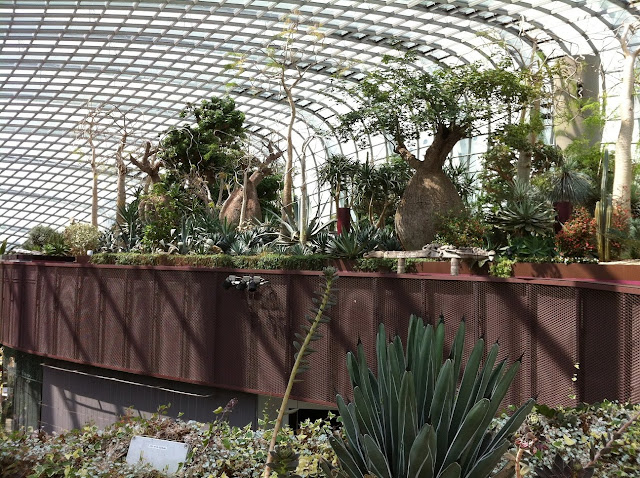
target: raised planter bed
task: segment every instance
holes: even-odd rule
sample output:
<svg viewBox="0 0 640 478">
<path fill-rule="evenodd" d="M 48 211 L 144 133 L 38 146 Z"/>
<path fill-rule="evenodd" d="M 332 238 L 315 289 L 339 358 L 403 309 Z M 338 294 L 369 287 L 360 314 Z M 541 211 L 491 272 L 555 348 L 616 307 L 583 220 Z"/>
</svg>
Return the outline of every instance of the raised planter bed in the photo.
<svg viewBox="0 0 640 478">
<path fill-rule="evenodd" d="M 575 263 L 566 264 L 558 263 L 530 263 L 523 262 L 514 264 L 514 277 L 519 278 L 524 278 L 528 277 L 537 278 L 572 279 L 576 279 L 600 281 L 613 281 L 617 282 L 632 281 L 640 281 L 640 263 L 601 263 L 597 264 Z"/>
<path fill-rule="evenodd" d="M 1 260 L 6 261 L 17 261 L 24 262 L 35 261 L 58 262 L 75 262 L 75 256 L 59 256 L 47 255 L 25 254 L 5 254 L 1 256 Z"/>
<path fill-rule="evenodd" d="M 444 274 L 451 275 L 451 266 L 450 261 L 435 261 L 431 262 L 418 262 L 414 265 L 417 273 L 439 274 Z M 482 267 L 474 266 L 468 261 L 462 259 L 459 264 L 459 274 L 464 275 L 488 275 L 489 271 L 489 262 L 485 263 Z"/>
</svg>

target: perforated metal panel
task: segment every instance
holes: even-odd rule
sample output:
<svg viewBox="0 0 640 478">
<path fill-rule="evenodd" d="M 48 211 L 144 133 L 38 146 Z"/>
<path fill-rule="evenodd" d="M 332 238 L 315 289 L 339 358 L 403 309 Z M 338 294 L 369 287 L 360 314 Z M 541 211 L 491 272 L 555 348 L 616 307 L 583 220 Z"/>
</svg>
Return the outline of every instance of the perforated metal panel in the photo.
<svg viewBox="0 0 640 478">
<path fill-rule="evenodd" d="M 565 406 L 576 405 L 579 393 L 580 378 L 579 335 L 579 327 L 580 319 L 578 305 L 579 290 L 568 287 L 546 286 L 537 285 L 532 287 L 531 304 L 536 317 L 531 357 L 531 361 L 534 368 L 532 390 L 541 403 L 554 402 Z"/>
<path fill-rule="evenodd" d="M 293 361 L 293 340 L 312 304 L 311 299 L 321 283 L 320 273 L 259 271 L 269 282 L 253 293 L 220 286 L 230 271 L 180 268 L 106 266 L 10 264 L 2 262 L 2 318 L 0 342 L 27 352 L 131 372 L 268 395 L 283 394 Z M 320 330 L 326 337 L 313 344 L 318 351 L 309 357 L 313 367 L 300 377 L 304 380 L 293 388 L 295 398 L 323 403 L 333 403 L 336 393 L 351 395 L 344 357 L 361 339 L 371 367 L 375 369 L 375 337 L 379 322 L 384 322 L 389 336 L 398 333 L 405 340 L 410 312 L 434 322 L 441 311 L 447 316 L 447 350 L 462 315 L 466 316 L 467 338 L 465 358 L 476 339 L 483 334 L 488 344 L 500 341 L 500 357 L 512 362 L 524 353 L 522 368 L 504 404 L 519 403 L 536 394 L 543 403 L 568 405 L 605 398 L 623 400 L 638 399 L 640 383 L 640 289 L 583 282 L 532 280 L 496 280 L 484 278 L 448 278 L 443 280 L 425 276 L 343 273 L 338 282 L 338 304 L 329 312 L 331 322 Z"/>
</svg>

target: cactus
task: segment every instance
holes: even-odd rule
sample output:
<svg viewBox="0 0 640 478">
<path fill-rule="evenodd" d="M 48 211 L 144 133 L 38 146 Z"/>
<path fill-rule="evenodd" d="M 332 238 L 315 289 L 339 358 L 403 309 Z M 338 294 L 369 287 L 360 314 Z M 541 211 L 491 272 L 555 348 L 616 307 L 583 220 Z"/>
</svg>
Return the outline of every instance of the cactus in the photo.
<svg viewBox="0 0 640 478">
<path fill-rule="evenodd" d="M 456 391 L 456 385 L 462 367 L 465 327 L 463 319 L 455 337 L 449 358 L 442 362 L 445 332 L 443 318 L 436 326 L 424 325 L 422 319 L 411 316 L 405 353 L 399 336 L 387 344 L 384 326 L 380 325 L 377 340 L 378 377 L 366 365 L 363 347 L 359 343 L 356 355 L 348 353 L 347 366 L 353 387 L 354 401 L 347 404 L 339 394 L 337 401 L 346 439 L 331 438 L 331 444 L 338 458 L 340 470 L 332 469 L 326 461 L 322 466 L 328 476 L 362 478 L 371 475 L 381 478 L 487 478 L 511 445 L 508 439 L 519 427 L 533 407 L 534 401 L 530 400 L 517 410 L 497 433 L 491 433 L 488 429 L 521 363 L 521 358 L 508 367 L 506 359 L 496 364 L 498 344 L 492 346 L 482 367 L 481 360 L 485 351 L 484 339 L 480 339 L 475 345 L 464 368 L 460 384 Z"/>
<path fill-rule="evenodd" d="M 612 215 L 613 208 L 611 195 L 607 193 L 607 179 L 609 168 L 608 150 L 604 150 L 600 198 L 596 205 L 595 212 L 596 226 L 596 231 L 598 246 L 598 252 L 599 260 L 605 262 L 610 261 L 610 239 L 607 233 L 611 227 Z"/>
</svg>

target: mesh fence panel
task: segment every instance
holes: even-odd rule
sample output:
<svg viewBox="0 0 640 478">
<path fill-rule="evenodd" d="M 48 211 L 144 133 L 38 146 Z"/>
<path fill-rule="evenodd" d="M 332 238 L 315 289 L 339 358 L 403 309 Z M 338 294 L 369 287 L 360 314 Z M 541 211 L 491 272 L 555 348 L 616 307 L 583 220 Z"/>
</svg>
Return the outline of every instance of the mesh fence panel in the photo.
<svg viewBox="0 0 640 478">
<path fill-rule="evenodd" d="M 184 328 L 182 332 L 186 337 L 183 341 L 182 364 L 184 376 L 194 377 L 196 381 L 207 383 L 215 383 L 215 378 L 213 373 L 215 352 L 214 346 L 216 333 L 215 304 L 217 293 L 221 288 L 222 281 L 215 272 L 197 272 L 186 275 L 185 288 L 185 303 L 187 320 L 183 322 Z"/>
<path fill-rule="evenodd" d="M 579 384 L 583 392 L 584 401 L 591 403 L 616 396 L 622 397 L 619 393 L 623 391 L 624 356 L 624 346 L 621 342 L 624 338 L 623 295 L 610 291 L 592 289 L 580 292 L 580 300 L 582 324 L 581 331 L 581 364 L 585 373 L 581 374 L 582 384 Z"/>
<path fill-rule="evenodd" d="M 100 274 L 95 274 L 100 278 L 101 296 L 101 304 L 100 313 L 103 333 L 101 339 L 102 358 L 104 364 L 109 367 L 120 368 L 126 368 L 128 343 L 127 338 L 127 270 L 111 268 L 100 270 Z M 89 273 L 94 276 L 95 270 L 90 269 Z"/>
<path fill-rule="evenodd" d="M 78 323 L 76 319 L 76 308 L 78 288 L 77 278 L 78 274 L 78 269 L 72 268 L 57 268 L 53 269 L 47 268 L 47 274 L 53 272 L 56 276 L 56 292 L 54 298 L 54 315 L 56 323 L 56 348 L 54 355 L 76 359 L 76 348 L 79 344 L 78 335 Z"/>
<path fill-rule="evenodd" d="M 630 324 L 630 358 L 631 362 L 630 367 L 630 400 L 634 403 L 640 402 L 640 296 L 628 294 L 627 300 L 629 311 L 631 317 Z"/>
<path fill-rule="evenodd" d="M 23 350 L 104 367 L 246 391 L 278 395 L 284 392 L 294 355 L 293 340 L 312 304 L 311 298 L 322 282 L 320 273 L 287 273 L 263 270 L 259 274 L 270 281 L 255 292 L 221 287 L 229 272 L 221 271 L 105 266 L 2 264 L 1 343 Z M 461 317 L 466 317 L 466 358 L 477 337 L 484 336 L 488 344 L 500 341 L 500 359 L 508 357 L 509 363 L 524 353 L 523 364 L 505 403 L 519 403 L 536 393 L 542 403 L 568 405 L 605 398 L 640 401 L 640 290 L 587 283 L 473 279 L 436 279 L 426 276 L 400 277 L 372 274 L 345 274 L 338 280 L 338 304 L 328 313 L 333 320 L 320 331 L 326 336 L 312 345 L 318 351 L 310 356 L 311 368 L 293 390 L 296 398 L 331 403 L 336 393 L 351 396 L 346 368 L 345 354 L 362 342 L 371 368 L 375 370 L 375 338 L 379 322 L 384 322 L 389 337 L 398 333 L 405 342 L 409 315 L 414 313 L 433 323 L 442 312 L 447 322 L 447 353 Z"/>
<path fill-rule="evenodd" d="M 537 285 L 531 287 L 531 304 L 535 317 L 531 358 L 534 369 L 532 375 L 532 390 L 542 404 L 552 400 L 556 403 L 567 406 L 575 405 L 579 393 L 576 380 L 579 370 L 579 354 L 578 345 L 579 341 L 578 291 L 573 288 Z"/>
</svg>

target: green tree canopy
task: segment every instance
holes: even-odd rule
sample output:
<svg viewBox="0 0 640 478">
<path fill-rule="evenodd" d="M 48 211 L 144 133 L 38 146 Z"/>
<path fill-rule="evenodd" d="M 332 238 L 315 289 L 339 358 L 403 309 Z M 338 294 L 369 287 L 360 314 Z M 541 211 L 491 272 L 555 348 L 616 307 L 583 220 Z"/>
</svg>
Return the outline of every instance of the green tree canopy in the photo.
<svg viewBox="0 0 640 478">
<path fill-rule="evenodd" d="M 234 170 L 237 162 L 242 156 L 242 150 L 244 135 L 243 123 L 245 118 L 244 114 L 236 109 L 235 101 L 231 97 L 226 96 L 221 98 L 213 97 L 209 100 L 203 100 L 200 105 L 188 104 L 180 116 L 184 118 L 189 118 L 190 122 L 169 130 L 161 143 L 160 155 L 167 168 L 183 173 L 188 174 L 195 170 L 212 185 L 216 174 L 225 171 L 229 172 Z"/>
<path fill-rule="evenodd" d="M 454 186 L 442 170 L 446 158 L 459 140 L 479 131 L 490 122 L 497 127 L 507 122 L 535 98 L 536 91 L 527 80 L 528 70 L 515 71 L 504 65 L 489 69 L 473 64 L 427 71 L 417 69 L 411 62 L 413 58 L 409 56 L 399 61 L 388 57 L 383 60 L 384 67 L 370 73 L 359 83 L 348 90 L 355 105 L 354 110 L 340 117 L 337 130 L 344 140 L 355 138 L 365 139 L 370 134 L 380 134 L 394 144 L 394 150 L 416 171 L 407 186 L 397 210 L 395 220 L 397 233 L 406 249 L 418 249 L 432 240 L 435 232 L 434 218 L 435 214 L 445 214 L 450 210 L 463 208 L 462 202 Z M 420 160 L 410 149 L 417 141 L 421 132 L 431 133 L 432 142 Z"/>
</svg>

